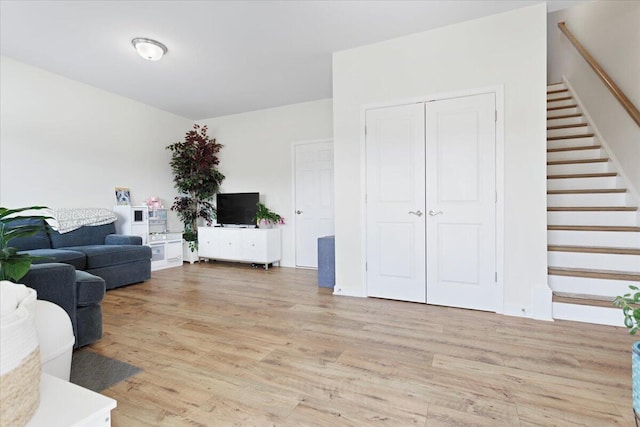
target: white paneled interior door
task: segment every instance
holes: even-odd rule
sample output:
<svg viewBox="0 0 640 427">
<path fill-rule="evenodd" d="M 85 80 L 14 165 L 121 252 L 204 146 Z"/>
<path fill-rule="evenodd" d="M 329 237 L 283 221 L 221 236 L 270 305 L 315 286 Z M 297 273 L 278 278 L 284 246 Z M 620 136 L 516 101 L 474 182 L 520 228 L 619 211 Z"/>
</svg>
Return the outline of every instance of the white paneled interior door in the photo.
<svg viewBox="0 0 640 427">
<path fill-rule="evenodd" d="M 368 296 L 493 311 L 497 310 L 496 257 L 496 177 L 495 94 L 491 93 L 401 106 L 366 110 L 366 278 Z"/>
<path fill-rule="evenodd" d="M 497 306 L 496 261 L 495 111 L 495 94 L 483 94 L 426 103 L 426 115 L 427 251 L 427 303 L 494 311 Z"/>
<path fill-rule="evenodd" d="M 334 197 L 333 174 L 333 143 L 328 141 L 299 144 L 294 146 L 294 175 L 295 213 L 296 267 L 317 268 L 317 238 L 334 234 Z"/>
<path fill-rule="evenodd" d="M 366 111 L 366 127 L 367 199 L 366 203 L 367 231 L 367 295 L 377 297 L 420 302 L 425 302 L 425 211 L 424 103 L 376 109 Z"/>
</svg>

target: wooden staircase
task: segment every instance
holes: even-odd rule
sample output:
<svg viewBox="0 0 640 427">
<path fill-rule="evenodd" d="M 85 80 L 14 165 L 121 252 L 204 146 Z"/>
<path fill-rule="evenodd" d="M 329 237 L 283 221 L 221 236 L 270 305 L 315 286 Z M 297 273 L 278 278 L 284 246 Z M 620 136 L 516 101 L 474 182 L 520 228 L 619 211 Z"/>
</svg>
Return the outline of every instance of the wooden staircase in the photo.
<svg viewBox="0 0 640 427">
<path fill-rule="evenodd" d="M 628 286 L 632 284 L 640 287 L 640 233 L 638 208 L 606 152 L 565 84 L 561 83 L 547 86 L 547 147 L 548 269 L 549 284 L 553 291 L 553 318 L 622 326 L 622 312 L 612 304 L 614 297 L 629 292 Z"/>
</svg>

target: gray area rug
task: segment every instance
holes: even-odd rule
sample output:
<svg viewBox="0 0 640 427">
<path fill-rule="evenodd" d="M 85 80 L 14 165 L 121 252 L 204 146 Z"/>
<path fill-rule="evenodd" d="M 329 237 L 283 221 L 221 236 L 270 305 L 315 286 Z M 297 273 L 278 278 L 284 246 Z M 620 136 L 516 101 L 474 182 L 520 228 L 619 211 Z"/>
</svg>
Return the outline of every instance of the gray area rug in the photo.
<svg viewBox="0 0 640 427">
<path fill-rule="evenodd" d="M 142 371 L 142 369 L 124 362 L 98 354 L 88 350 L 77 350 L 73 352 L 70 378 L 70 382 L 96 392 L 100 392 Z"/>
</svg>

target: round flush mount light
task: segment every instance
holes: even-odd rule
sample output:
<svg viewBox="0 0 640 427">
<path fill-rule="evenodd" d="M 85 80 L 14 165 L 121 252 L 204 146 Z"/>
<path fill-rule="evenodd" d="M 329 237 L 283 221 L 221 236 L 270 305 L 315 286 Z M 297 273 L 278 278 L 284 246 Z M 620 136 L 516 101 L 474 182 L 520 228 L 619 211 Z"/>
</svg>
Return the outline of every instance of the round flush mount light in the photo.
<svg viewBox="0 0 640 427">
<path fill-rule="evenodd" d="M 168 51 L 167 47 L 163 44 L 157 41 L 151 39 L 145 38 L 134 38 L 131 42 L 140 56 L 146 60 L 155 61 L 160 60 L 163 56 Z"/>
</svg>

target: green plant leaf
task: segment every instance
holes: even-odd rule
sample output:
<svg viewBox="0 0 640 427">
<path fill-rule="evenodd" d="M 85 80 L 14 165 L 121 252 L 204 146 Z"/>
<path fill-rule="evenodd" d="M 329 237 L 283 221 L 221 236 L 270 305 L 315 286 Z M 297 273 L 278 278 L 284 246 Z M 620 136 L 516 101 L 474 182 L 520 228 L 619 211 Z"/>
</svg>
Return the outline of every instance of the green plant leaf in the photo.
<svg viewBox="0 0 640 427">
<path fill-rule="evenodd" d="M 3 263 L 2 267 L 1 267 L 4 271 L 4 275 L 11 280 L 18 282 L 28 271 L 31 265 L 31 258 L 27 256 L 20 258 L 14 259 L 14 261 L 10 263 Z"/>
<path fill-rule="evenodd" d="M 46 206 L 33 206 L 24 208 L 10 209 L 0 206 L 0 278 L 17 282 L 27 273 L 33 260 L 41 257 L 37 257 L 24 253 L 20 254 L 17 248 L 9 246 L 11 240 L 18 238 L 29 237 L 45 229 L 40 226 L 28 224 L 18 225 L 11 224 L 22 220 L 45 220 L 52 217 L 41 215 L 28 215 L 22 214 L 26 211 L 48 209 Z"/>
<path fill-rule="evenodd" d="M 624 323 L 627 328 L 632 328 L 634 326 L 632 317 L 626 316 L 625 317 Z"/>
</svg>

